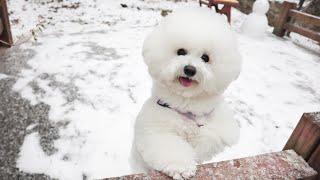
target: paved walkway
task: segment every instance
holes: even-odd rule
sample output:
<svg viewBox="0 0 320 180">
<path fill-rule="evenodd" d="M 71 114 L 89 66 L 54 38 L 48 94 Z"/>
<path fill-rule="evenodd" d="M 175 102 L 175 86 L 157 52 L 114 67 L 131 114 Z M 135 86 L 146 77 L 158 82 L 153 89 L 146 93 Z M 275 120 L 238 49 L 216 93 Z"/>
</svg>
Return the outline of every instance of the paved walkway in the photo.
<svg viewBox="0 0 320 180">
<path fill-rule="evenodd" d="M 34 52 L 30 50 L 22 50 L 18 47 L 13 47 L 10 49 L 0 49 L 0 74 L 5 74 L 9 76 L 5 77 L 0 77 L 0 143 L 0 175 L 1 179 L 8 179 L 6 180 L 15 179 L 50 179 L 48 176 L 40 174 L 31 174 L 19 171 L 19 170 L 16 166 L 16 161 L 25 136 L 33 130 L 26 128 L 30 125 L 35 123 L 39 125 L 34 127 L 34 130 L 39 132 L 42 136 L 41 144 L 44 150 L 51 154 L 54 150 L 53 145 L 53 139 L 57 139 L 57 129 L 52 125 L 48 119 L 49 106 L 42 103 L 35 105 L 31 105 L 29 101 L 21 97 L 19 93 L 12 91 L 12 87 L 16 80 L 17 74 L 26 64 L 27 60 L 31 58 Z"/>
</svg>

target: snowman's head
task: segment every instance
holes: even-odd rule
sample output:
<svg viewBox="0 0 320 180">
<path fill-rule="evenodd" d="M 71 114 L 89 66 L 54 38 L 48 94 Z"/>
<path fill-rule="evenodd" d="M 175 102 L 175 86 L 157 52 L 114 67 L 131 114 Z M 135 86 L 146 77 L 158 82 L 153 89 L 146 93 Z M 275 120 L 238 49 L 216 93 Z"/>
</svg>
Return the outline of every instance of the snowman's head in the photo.
<svg viewBox="0 0 320 180">
<path fill-rule="evenodd" d="M 257 14 L 265 15 L 269 9 L 269 4 L 268 0 L 256 0 L 254 4 L 253 5 L 253 12 Z"/>
</svg>

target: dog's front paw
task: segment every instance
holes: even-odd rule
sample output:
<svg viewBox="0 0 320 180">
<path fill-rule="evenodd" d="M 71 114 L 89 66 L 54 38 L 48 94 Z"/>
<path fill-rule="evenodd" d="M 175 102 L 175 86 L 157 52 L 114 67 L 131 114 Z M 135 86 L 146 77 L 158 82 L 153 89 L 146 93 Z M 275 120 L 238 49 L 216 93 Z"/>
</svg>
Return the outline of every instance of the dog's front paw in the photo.
<svg viewBox="0 0 320 180">
<path fill-rule="evenodd" d="M 172 163 L 170 164 L 164 169 L 163 170 L 164 173 L 170 176 L 174 179 L 179 180 L 184 179 L 188 179 L 194 176 L 196 172 L 197 168 L 196 167 L 196 163 L 194 162 L 186 163 L 188 162 L 178 162 L 176 163 Z"/>
<path fill-rule="evenodd" d="M 222 151 L 225 145 L 218 139 L 210 138 L 206 137 L 202 137 L 197 140 L 197 144 L 195 145 L 194 150 L 196 154 L 196 159 L 198 163 L 201 163 L 208 160 L 212 159 L 213 155 Z"/>
<path fill-rule="evenodd" d="M 213 156 L 210 149 L 206 148 L 203 148 L 198 146 L 195 150 L 196 154 L 196 159 L 198 163 L 202 163 L 202 162 L 210 160 L 212 157 Z"/>
</svg>

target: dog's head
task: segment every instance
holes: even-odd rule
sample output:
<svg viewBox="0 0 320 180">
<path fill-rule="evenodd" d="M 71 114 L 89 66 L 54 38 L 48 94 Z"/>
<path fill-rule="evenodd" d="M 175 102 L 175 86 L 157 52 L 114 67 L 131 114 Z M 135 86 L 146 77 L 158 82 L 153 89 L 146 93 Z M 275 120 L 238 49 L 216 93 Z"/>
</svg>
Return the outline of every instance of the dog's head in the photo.
<svg viewBox="0 0 320 180">
<path fill-rule="evenodd" d="M 195 9 L 186 9 L 177 11 L 166 17 L 163 21 L 154 31 L 149 34 L 144 43 L 143 50 L 143 56 L 152 77 L 156 82 L 172 91 L 185 97 L 193 97 L 207 95 L 214 95 L 221 94 L 233 80 L 237 78 L 239 74 L 241 66 L 241 58 L 238 51 L 234 35 L 229 25 L 223 16 L 206 9 L 199 8 Z"/>
</svg>

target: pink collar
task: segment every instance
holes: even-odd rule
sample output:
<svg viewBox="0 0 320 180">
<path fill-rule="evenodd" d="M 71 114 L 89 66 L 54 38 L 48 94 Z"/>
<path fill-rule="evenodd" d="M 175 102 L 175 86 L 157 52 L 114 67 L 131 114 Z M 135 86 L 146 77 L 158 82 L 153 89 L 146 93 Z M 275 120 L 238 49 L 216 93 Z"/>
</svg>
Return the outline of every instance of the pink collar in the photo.
<svg viewBox="0 0 320 180">
<path fill-rule="evenodd" d="M 205 125 L 202 124 L 198 124 L 200 123 L 196 122 L 196 119 L 204 117 L 209 117 L 214 111 L 214 107 L 211 111 L 200 114 L 202 115 L 197 115 L 194 113 L 190 111 L 184 112 L 176 108 L 171 107 L 170 105 L 164 102 L 160 99 L 158 99 L 157 102 L 157 104 L 163 107 L 174 110 L 176 112 L 181 115 L 185 117 L 189 120 L 193 121 L 198 127 L 201 127 Z"/>
</svg>

